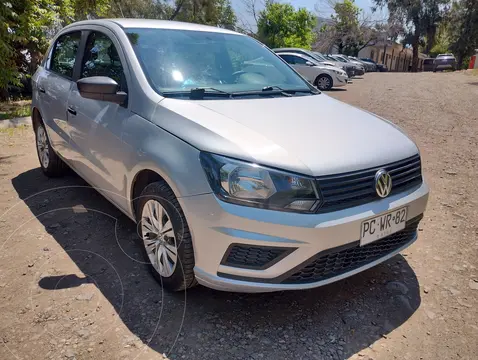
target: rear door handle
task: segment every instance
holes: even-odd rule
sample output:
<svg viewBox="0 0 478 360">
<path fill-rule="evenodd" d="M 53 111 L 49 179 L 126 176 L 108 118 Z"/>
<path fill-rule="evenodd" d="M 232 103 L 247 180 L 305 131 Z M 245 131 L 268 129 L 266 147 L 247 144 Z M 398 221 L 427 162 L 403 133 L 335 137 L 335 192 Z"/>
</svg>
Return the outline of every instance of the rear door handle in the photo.
<svg viewBox="0 0 478 360">
<path fill-rule="evenodd" d="M 69 106 L 67 109 L 68 112 L 73 115 L 76 115 L 77 113 L 75 109 L 73 107 Z"/>
<path fill-rule="evenodd" d="M 39 86 L 38 87 L 39 92 L 44 93 L 45 93 L 45 89 L 43 87 Z"/>
</svg>

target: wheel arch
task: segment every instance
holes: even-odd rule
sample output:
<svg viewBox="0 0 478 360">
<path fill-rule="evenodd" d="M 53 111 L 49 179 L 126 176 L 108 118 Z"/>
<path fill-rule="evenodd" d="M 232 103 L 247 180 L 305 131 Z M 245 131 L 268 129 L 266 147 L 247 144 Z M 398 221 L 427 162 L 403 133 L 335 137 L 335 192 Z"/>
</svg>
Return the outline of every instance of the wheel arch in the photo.
<svg viewBox="0 0 478 360">
<path fill-rule="evenodd" d="M 32 110 L 32 116 L 31 114 L 32 122 L 32 127 L 35 132 L 39 124 L 43 123 L 43 119 L 37 107 L 33 107 Z"/>
<path fill-rule="evenodd" d="M 169 178 L 163 175 L 160 171 L 154 170 L 150 167 L 146 167 L 136 171 L 130 186 L 130 191 L 129 196 L 131 209 L 131 213 L 136 220 L 136 213 L 138 204 L 138 200 L 142 192 L 149 184 L 160 181 L 164 181 L 166 185 L 170 188 L 176 197 L 176 199 L 180 197 L 178 190 L 175 186 L 171 186 L 171 182 Z"/>
</svg>

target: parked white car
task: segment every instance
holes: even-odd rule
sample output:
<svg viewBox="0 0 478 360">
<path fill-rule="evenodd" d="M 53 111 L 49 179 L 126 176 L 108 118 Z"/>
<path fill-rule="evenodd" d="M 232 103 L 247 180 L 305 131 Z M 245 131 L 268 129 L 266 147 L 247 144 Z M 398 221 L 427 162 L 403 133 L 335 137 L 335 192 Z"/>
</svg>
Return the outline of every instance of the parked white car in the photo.
<svg viewBox="0 0 478 360">
<path fill-rule="evenodd" d="M 347 73 L 342 69 L 334 66 L 324 65 L 312 58 L 301 54 L 282 52 L 277 54 L 280 57 L 290 65 L 312 84 L 321 90 L 329 90 L 333 87 L 345 86 L 348 81 Z"/>
</svg>

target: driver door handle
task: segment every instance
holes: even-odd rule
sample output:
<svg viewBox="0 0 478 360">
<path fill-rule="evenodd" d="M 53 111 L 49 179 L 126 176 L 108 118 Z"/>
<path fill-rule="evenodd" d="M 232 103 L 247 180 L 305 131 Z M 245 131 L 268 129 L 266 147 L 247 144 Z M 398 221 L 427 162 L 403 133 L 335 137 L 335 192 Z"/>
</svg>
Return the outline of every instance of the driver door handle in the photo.
<svg viewBox="0 0 478 360">
<path fill-rule="evenodd" d="M 68 112 L 73 115 L 76 115 L 77 113 L 75 109 L 73 107 L 69 106 L 67 109 Z"/>
<path fill-rule="evenodd" d="M 45 89 L 41 86 L 38 86 L 38 88 L 39 92 L 44 93 L 45 93 Z"/>
</svg>

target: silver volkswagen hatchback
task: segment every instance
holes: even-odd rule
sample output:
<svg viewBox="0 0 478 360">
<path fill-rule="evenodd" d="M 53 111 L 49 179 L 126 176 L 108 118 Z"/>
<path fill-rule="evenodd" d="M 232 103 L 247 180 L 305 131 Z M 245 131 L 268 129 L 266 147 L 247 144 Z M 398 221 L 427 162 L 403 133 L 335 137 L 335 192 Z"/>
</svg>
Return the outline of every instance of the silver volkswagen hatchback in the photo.
<svg viewBox="0 0 478 360">
<path fill-rule="evenodd" d="M 186 23 L 148 20 L 119 19 L 77 22 L 64 28 L 55 38 L 34 78 L 33 119 L 38 155 L 43 172 L 48 176 L 61 176 L 69 166 L 136 223 L 140 230 L 141 244 L 153 274 L 169 291 L 183 290 L 199 283 L 212 288 L 230 291 L 259 292 L 312 288 L 336 281 L 364 270 L 392 257 L 416 240 L 418 224 L 426 208 L 429 190 L 423 179 L 419 152 L 414 142 L 392 123 L 322 94 L 265 46 L 250 37 L 223 29 Z"/>
</svg>

